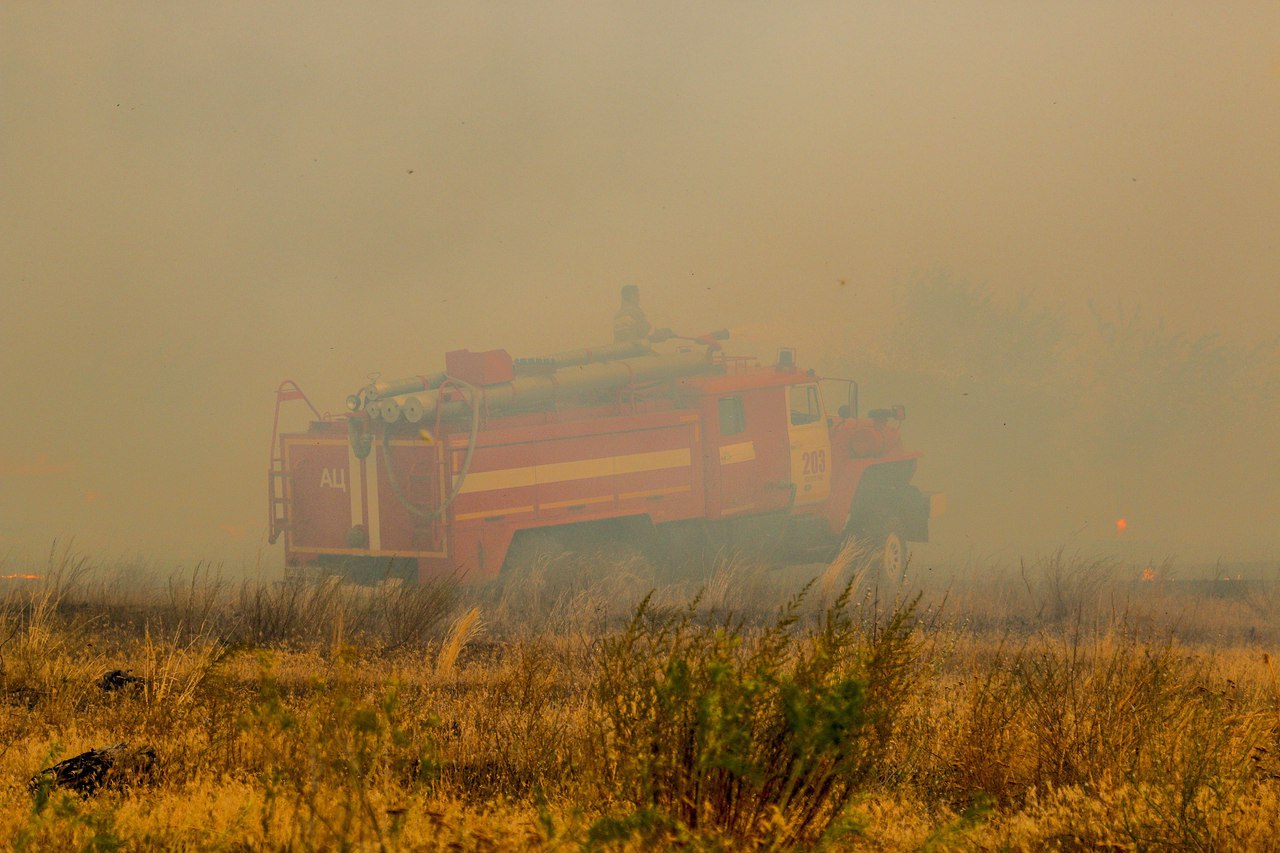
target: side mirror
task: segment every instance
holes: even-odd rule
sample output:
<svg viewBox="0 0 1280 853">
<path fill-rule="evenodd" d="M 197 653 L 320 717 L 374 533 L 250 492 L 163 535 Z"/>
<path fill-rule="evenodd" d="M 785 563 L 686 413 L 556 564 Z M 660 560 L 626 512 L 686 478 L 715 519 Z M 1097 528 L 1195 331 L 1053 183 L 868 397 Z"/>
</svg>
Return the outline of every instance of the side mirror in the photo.
<svg viewBox="0 0 1280 853">
<path fill-rule="evenodd" d="M 850 405 L 846 404 L 840 406 L 837 411 L 838 416 L 842 419 L 849 419 L 851 415 Z"/>
</svg>

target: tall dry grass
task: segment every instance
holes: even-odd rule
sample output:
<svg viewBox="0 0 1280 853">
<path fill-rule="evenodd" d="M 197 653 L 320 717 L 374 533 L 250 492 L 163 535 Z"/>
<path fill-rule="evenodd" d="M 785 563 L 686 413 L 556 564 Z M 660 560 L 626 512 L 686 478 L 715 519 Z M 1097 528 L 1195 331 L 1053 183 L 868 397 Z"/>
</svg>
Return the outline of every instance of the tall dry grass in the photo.
<svg viewBox="0 0 1280 853">
<path fill-rule="evenodd" d="M 0 591 L 0 837 L 16 849 L 426 849 L 496 847 L 644 849 L 656 844 L 702 847 L 1260 849 L 1280 845 L 1273 814 L 1280 805 L 1280 692 L 1273 661 L 1280 616 L 1260 605 L 1275 588 L 1259 584 L 1234 597 L 1211 597 L 1200 587 L 1136 582 L 1100 561 L 1060 554 L 933 586 L 917 580 L 943 574 L 913 565 L 906 584 L 885 591 L 854 558 L 806 572 L 725 562 L 700 584 L 683 579 L 662 585 L 642 562 L 626 562 L 615 576 L 602 564 L 491 588 L 228 583 L 205 567 L 133 589 L 116 583 L 117 569 L 60 549 L 38 573 L 57 577 Z M 26 791 L 32 773 L 87 749 L 122 742 L 154 749 L 157 769 L 136 783 L 87 796 L 56 790 L 43 799 Z M 96 686 L 104 671 L 126 669 L 140 681 L 112 692 Z"/>
</svg>

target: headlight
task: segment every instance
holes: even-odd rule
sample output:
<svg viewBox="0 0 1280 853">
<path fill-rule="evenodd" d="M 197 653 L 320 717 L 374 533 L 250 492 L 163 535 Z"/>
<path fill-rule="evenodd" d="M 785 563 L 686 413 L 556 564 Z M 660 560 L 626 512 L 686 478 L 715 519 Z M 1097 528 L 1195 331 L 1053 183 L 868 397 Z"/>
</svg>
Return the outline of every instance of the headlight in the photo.
<svg viewBox="0 0 1280 853">
<path fill-rule="evenodd" d="M 358 395 L 353 394 L 346 397 L 346 406 L 349 411 L 354 412 L 359 410 L 362 401 Z"/>
</svg>

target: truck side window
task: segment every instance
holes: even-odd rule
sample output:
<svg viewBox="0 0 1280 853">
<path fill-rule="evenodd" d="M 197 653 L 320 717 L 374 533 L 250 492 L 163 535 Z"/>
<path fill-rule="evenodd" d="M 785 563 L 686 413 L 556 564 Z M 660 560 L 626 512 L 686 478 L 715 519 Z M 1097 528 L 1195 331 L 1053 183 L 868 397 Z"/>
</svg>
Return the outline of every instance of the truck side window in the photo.
<svg viewBox="0 0 1280 853">
<path fill-rule="evenodd" d="M 738 396 L 718 398 L 719 426 L 720 436 L 728 436 L 740 433 L 745 430 L 745 421 L 742 397 Z"/>
<path fill-rule="evenodd" d="M 809 424 L 818 421 L 822 415 L 817 386 L 813 384 L 806 385 L 791 385 L 789 391 L 791 425 L 797 425 Z"/>
</svg>

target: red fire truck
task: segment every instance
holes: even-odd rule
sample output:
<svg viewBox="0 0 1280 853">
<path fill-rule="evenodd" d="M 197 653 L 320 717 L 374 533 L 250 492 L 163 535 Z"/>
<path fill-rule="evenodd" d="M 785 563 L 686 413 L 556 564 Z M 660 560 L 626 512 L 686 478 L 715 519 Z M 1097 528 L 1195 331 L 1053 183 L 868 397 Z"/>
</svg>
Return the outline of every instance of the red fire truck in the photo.
<svg viewBox="0 0 1280 853">
<path fill-rule="evenodd" d="M 347 399 L 347 412 L 322 416 L 291 380 L 278 388 L 269 480 L 269 541 L 283 537 L 287 567 L 322 566 L 364 581 L 392 574 L 422 580 L 456 573 L 468 580 L 492 579 L 513 562 L 522 542 L 595 532 L 612 538 L 624 534 L 681 552 L 730 547 L 786 560 L 811 560 L 858 536 L 891 574 L 903 571 L 908 541 L 925 541 L 941 496 L 924 494 L 911 483 L 920 453 L 904 451 L 900 435 L 903 407 L 873 410 L 860 418 L 856 382 L 817 376 L 796 364 L 794 350 L 782 350 L 775 365 L 723 353 L 724 333 L 684 339 L 662 329 L 647 339 L 516 360 L 503 350 L 446 352 L 444 371 L 393 382 L 374 382 Z M 307 432 L 279 433 L 281 404 L 294 399 L 306 402 L 314 418 Z"/>
</svg>

